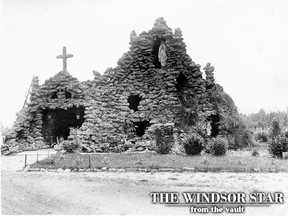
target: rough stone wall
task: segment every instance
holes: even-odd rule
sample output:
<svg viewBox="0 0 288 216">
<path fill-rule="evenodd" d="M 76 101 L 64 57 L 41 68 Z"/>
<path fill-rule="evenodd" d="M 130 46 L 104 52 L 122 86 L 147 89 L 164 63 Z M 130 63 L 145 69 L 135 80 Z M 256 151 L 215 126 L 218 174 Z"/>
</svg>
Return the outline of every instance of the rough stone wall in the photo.
<svg viewBox="0 0 288 216">
<path fill-rule="evenodd" d="M 43 129 L 43 111 L 47 109 L 67 109 L 73 107 L 73 106 L 78 107 L 81 105 L 85 106 L 85 104 L 90 102 L 85 99 L 85 95 L 80 87 L 81 83 L 77 79 L 73 77 L 66 71 L 61 71 L 54 76 L 47 80 L 43 83 L 45 84 L 39 85 L 38 77 L 34 77 L 31 84 L 30 101 L 26 107 L 18 113 L 17 119 L 13 127 L 15 134 L 11 137 L 19 142 L 20 142 L 20 149 L 24 149 L 29 150 L 47 147 L 49 146 L 44 141 L 42 127 Z M 67 93 L 69 97 L 67 99 Z"/>
<path fill-rule="evenodd" d="M 116 68 L 108 70 L 102 77 L 99 73 L 95 73 L 94 88 L 89 94 L 93 96 L 93 102 L 90 107 L 86 107 L 86 121 L 82 127 L 84 133 L 89 127 L 92 131 L 90 136 L 86 136 L 86 143 L 92 145 L 96 146 L 97 151 L 106 150 L 109 143 L 118 142 L 123 138 L 123 125 L 126 118 L 135 123 L 146 121 L 150 124 L 165 123 L 173 123 L 175 119 L 175 115 L 169 107 L 177 107 L 181 106 L 181 97 L 188 95 L 197 99 L 201 109 L 208 110 L 210 106 L 207 100 L 206 84 L 209 88 L 214 81 L 206 75 L 208 81 L 208 85 L 203 78 L 200 69 L 200 65 L 196 65 L 186 53 L 186 46 L 183 41 L 181 29 L 177 28 L 174 32 L 166 25 L 164 18 L 158 18 L 151 30 L 147 32 L 142 32 L 138 37 L 133 30 L 130 35 L 130 50 L 121 57 Z M 166 48 L 167 61 L 165 66 L 161 66 L 157 57 L 159 47 L 162 40 Z M 128 97 L 137 95 L 141 98 L 137 112 L 129 108 Z M 177 78 L 181 73 L 185 80 L 181 85 L 181 89 L 177 88 Z M 144 135 L 142 138 L 135 136 L 136 139 L 150 138 Z M 207 67 L 208 74 L 214 72 Z"/>
<path fill-rule="evenodd" d="M 19 127 L 18 136 L 29 141 L 26 146 L 37 148 L 45 146 L 42 133 L 43 125 L 43 111 L 47 109 L 67 109 L 74 106 L 85 106 L 84 122 L 80 129 L 80 135 L 82 142 L 89 151 L 103 152 L 110 151 L 117 151 L 123 147 L 124 132 L 123 128 L 124 122 L 128 120 L 139 127 L 146 126 L 145 135 L 137 136 L 134 132 L 130 134 L 137 148 L 138 143 L 142 143 L 141 150 L 152 148 L 153 143 L 144 141 L 153 140 L 149 131 L 149 126 L 161 123 L 175 123 L 175 114 L 172 108 L 187 106 L 185 102 L 189 97 L 193 99 L 200 111 L 213 113 L 217 112 L 213 95 L 216 90 L 216 86 L 213 73 L 214 69 L 209 63 L 204 68 L 206 78 L 202 78 L 201 66 L 193 62 L 186 52 L 186 46 L 183 40 L 181 29 L 176 28 L 174 32 L 167 25 L 163 18 L 158 18 L 152 29 L 147 32 L 142 32 L 138 37 L 134 30 L 130 35 L 130 49 L 119 59 L 117 67 L 108 69 L 103 75 L 93 70 L 94 79 L 81 83 L 66 71 L 62 71 L 46 81 L 43 85 L 39 86 L 37 77 L 33 78 L 30 102 L 24 111 L 30 114 L 20 121 L 22 125 Z M 160 45 L 165 47 L 165 57 L 162 63 L 159 58 L 159 49 Z M 130 104 L 134 99 L 134 105 Z"/>
</svg>

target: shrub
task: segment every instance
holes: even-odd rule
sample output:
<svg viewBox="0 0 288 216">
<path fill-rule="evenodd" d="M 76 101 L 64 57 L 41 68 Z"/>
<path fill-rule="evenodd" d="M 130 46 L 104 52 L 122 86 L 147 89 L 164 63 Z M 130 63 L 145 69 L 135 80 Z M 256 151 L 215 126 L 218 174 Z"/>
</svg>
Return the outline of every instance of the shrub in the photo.
<svg viewBox="0 0 288 216">
<path fill-rule="evenodd" d="M 64 140 L 64 141 L 60 143 L 61 147 L 67 152 L 70 153 L 75 153 L 77 151 L 81 148 L 81 144 L 79 140 L 75 139 L 76 140 Z"/>
<path fill-rule="evenodd" d="M 283 135 L 282 136 L 278 136 L 273 139 L 269 140 L 268 145 L 268 150 L 271 156 L 275 157 L 282 158 L 282 152 L 284 152 L 288 151 L 288 138 Z"/>
<path fill-rule="evenodd" d="M 55 164 L 56 156 L 54 155 L 52 156 L 51 156 L 41 161 L 38 161 L 39 164 L 44 165 L 54 165 Z"/>
<path fill-rule="evenodd" d="M 229 149 L 233 149 L 235 150 L 244 148 L 248 146 L 253 146 L 255 145 L 252 140 L 251 132 L 248 129 L 244 128 L 239 128 L 234 135 L 234 142 L 232 147 L 229 140 Z"/>
<path fill-rule="evenodd" d="M 157 125 L 159 126 L 155 128 L 156 146 L 156 152 L 160 154 L 168 154 L 171 150 L 174 143 L 173 131 L 173 127 L 170 126 L 172 125 L 167 124 L 165 125 Z"/>
<path fill-rule="evenodd" d="M 64 140 L 61 142 L 60 143 L 60 148 L 64 150 L 69 153 L 74 153 L 82 150 L 82 145 L 80 137 L 80 135 L 78 135 L 82 132 L 77 128 L 72 128 L 71 126 L 69 133 L 70 131 L 70 135 L 68 136 L 68 140 Z"/>
<path fill-rule="evenodd" d="M 123 135 L 124 141 L 127 142 L 127 140 L 129 137 L 130 135 L 130 138 L 132 134 L 135 133 L 136 129 L 135 124 L 134 126 L 133 122 L 128 119 L 125 119 L 123 125 L 122 124 L 123 132 L 124 132 Z"/>
<path fill-rule="evenodd" d="M 258 156 L 259 154 L 259 152 L 255 149 L 253 150 L 251 155 L 254 156 Z"/>
<path fill-rule="evenodd" d="M 198 134 L 193 133 L 187 137 L 183 142 L 183 145 L 186 152 L 186 154 L 191 155 L 195 155 L 200 154 L 204 147 L 204 145 L 203 147 L 204 142 L 203 138 L 198 135 Z"/>
<path fill-rule="evenodd" d="M 81 165 L 83 163 L 84 159 L 79 156 L 78 155 L 75 159 L 75 165 Z"/>
<path fill-rule="evenodd" d="M 219 137 L 213 138 L 208 142 L 207 149 L 210 154 L 215 155 L 224 155 L 228 149 L 228 140 L 223 137 L 221 137 L 217 136 Z"/>
<path fill-rule="evenodd" d="M 260 142 L 267 142 L 268 140 L 268 134 L 266 132 L 262 131 L 258 132 L 255 134 L 255 139 Z"/>
<path fill-rule="evenodd" d="M 227 134 L 228 148 L 229 149 L 237 150 L 236 149 L 238 148 L 235 148 L 235 136 L 234 136 L 230 134 L 228 136 Z"/>
</svg>

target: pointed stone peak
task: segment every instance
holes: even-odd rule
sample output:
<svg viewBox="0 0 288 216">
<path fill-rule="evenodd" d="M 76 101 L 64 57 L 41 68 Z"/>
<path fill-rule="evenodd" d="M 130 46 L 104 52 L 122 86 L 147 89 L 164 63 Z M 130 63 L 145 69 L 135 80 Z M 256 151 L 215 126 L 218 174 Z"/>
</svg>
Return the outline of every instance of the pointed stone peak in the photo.
<svg viewBox="0 0 288 216">
<path fill-rule="evenodd" d="M 176 28 L 174 31 L 174 37 L 179 38 L 181 38 L 183 36 L 182 33 L 182 32 L 180 28 Z"/>
<path fill-rule="evenodd" d="M 156 33 L 157 35 L 161 34 L 159 35 L 172 35 L 172 30 L 166 23 L 166 22 L 163 17 L 160 17 L 156 19 L 154 25 L 152 29 L 152 32 Z"/>
<path fill-rule="evenodd" d="M 164 18 L 162 17 L 160 17 L 155 20 L 155 25 L 159 24 L 166 25 L 166 22 Z"/>
</svg>

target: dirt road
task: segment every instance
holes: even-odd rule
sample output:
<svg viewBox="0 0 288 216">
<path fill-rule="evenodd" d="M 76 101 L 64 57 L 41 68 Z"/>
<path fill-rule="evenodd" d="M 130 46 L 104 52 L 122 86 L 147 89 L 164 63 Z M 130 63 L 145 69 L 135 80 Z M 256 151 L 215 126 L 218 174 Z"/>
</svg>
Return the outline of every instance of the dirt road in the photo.
<svg viewBox="0 0 288 216">
<path fill-rule="evenodd" d="M 27 173 L 5 170 L 1 172 L 1 184 L 2 214 L 115 214 L 119 215 L 140 214 L 168 214 L 172 215 L 181 214 L 189 214 L 189 206 L 181 207 L 170 207 L 159 204 L 152 204 L 149 196 L 149 192 L 162 191 L 176 192 L 199 191 L 235 192 L 242 191 L 248 193 L 256 190 L 259 191 L 269 192 L 280 191 L 285 193 L 285 197 L 288 197 L 288 173 L 253 174 L 237 173 L 130 173 L 54 173 Z M 272 205 L 268 207 L 246 207 L 244 215 L 285 215 L 284 213 L 288 211 L 288 204 L 281 205 Z"/>
<path fill-rule="evenodd" d="M 40 172 L 30 173 L 18 172 L 16 171 L 22 169 L 24 160 L 24 152 L 20 155 L 5 157 L 1 156 L 1 206 L 2 214 L 101 214 L 113 214 L 122 215 L 137 214 L 170 215 L 189 214 L 189 206 L 179 207 L 171 207 L 160 204 L 151 204 L 150 192 L 198 192 L 202 191 L 211 192 L 240 192 L 250 193 L 254 191 L 273 192 L 283 192 L 287 201 L 288 193 L 288 173 L 254 173 L 180 173 L 123 173 L 102 172 L 94 173 L 60 173 Z M 288 200 L 284 205 L 272 205 L 268 207 L 246 207 L 244 215 L 285 215 L 288 211 Z M 36 152 L 28 152 L 33 155 L 28 160 L 28 164 L 33 163 L 36 159 Z M 47 152 L 53 153 L 54 151 L 46 150 L 37 153 L 43 153 L 40 157 L 44 157 Z"/>
</svg>

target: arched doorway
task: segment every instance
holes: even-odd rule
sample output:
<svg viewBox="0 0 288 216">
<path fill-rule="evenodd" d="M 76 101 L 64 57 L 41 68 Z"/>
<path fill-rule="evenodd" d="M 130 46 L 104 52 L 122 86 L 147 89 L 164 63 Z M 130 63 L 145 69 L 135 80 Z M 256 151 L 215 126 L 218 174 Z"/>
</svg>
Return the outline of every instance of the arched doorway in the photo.
<svg viewBox="0 0 288 216">
<path fill-rule="evenodd" d="M 60 138 L 61 137 L 65 139 L 67 139 L 69 135 L 70 129 L 72 127 L 74 128 L 79 127 L 83 124 L 84 120 L 84 113 L 85 109 L 84 106 L 75 107 L 75 106 L 71 108 L 69 108 L 66 110 L 57 108 L 55 109 L 45 109 L 43 112 L 43 117 L 42 134 L 46 144 L 50 145 L 57 143 L 57 142 Z"/>
</svg>

